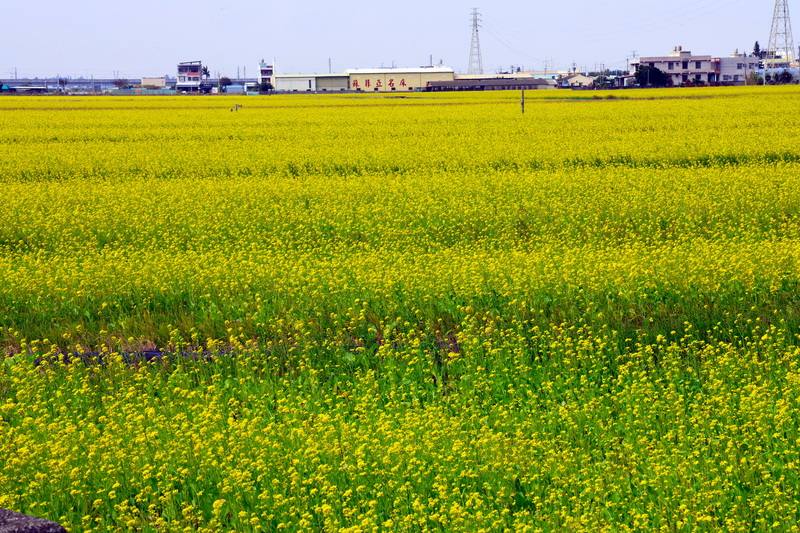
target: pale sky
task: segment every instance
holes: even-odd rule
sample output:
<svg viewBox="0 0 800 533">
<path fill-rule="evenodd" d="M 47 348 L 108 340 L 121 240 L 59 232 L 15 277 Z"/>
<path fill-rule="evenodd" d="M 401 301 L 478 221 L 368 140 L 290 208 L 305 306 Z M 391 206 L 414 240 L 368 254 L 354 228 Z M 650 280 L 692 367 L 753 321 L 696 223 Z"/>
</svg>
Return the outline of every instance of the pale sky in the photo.
<svg viewBox="0 0 800 533">
<path fill-rule="evenodd" d="M 330 57 L 335 71 L 359 67 L 392 66 L 420 66 L 428 63 L 430 54 L 459 71 L 466 70 L 469 56 L 471 7 L 479 7 L 483 15 L 482 48 L 486 71 L 518 65 L 542 71 L 546 62 L 552 67 L 566 69 L 575 62 L 579 68 L 605 64 L 607 68 L 622 68 L 634 49 L 641 55 L 661 55 L 679 44 L 697 53 L 727 55 L 737 48 L 750 50 L 757 39 L 764 47 L 768 38 L 774 0 L 568 0 L 558 1 L 524 0 L 400 0 L 396 1 L 316 0 L 238 0 L 234 2 L 203 0 L 42 0 L 30 1 L 0 0 L 0 78 L 11 77 L 16 66 L 20 77 L 60 75 L 110 77 L 117 71 L 120 76 L 135 77 L 175 73 L 175 64 L 182 60 L 203 60 L 213 74 L 236 75 L 237 67 L 246 67 L 248 75 L 254 76 L 260 58 L 276 58 L 279 72 L 327 72 Z M 790 8 L 800 15 L 800 0 L 790 0 Z"/>
</svg>

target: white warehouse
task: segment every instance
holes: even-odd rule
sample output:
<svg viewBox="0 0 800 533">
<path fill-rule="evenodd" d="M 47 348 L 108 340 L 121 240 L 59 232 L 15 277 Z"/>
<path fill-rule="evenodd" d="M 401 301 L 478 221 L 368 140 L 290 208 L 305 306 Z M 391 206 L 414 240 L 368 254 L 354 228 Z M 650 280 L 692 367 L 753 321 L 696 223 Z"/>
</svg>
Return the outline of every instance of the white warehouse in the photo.
<svg viewBox="0 0 800 533">
<path fill-rule="evenodd" d="M 317 90 L 316 75 L 300 74 L 274 74 L 275 86 L 275 91 L 288 92 L 314 92 Z"/>
</svg>

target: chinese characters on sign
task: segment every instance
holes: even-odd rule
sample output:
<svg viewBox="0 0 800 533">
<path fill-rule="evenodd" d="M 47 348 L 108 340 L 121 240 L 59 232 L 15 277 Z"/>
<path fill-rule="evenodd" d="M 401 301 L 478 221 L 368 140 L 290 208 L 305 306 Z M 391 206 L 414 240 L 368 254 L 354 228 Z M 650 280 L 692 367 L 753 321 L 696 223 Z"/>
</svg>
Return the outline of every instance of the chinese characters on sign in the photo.
<svg viewBox="0 0 800 533">
<path fill-rule="evenodd" d="M 352 80 L 351 86 L 353 90 L 368 89 L 373 89 L 379 90 L 384 88 L 384 83 L 382 79 L 370 80 L 372 79 L 367 79 L 362 82 L 356 79 L 357 80 Z M 390 89 L 396 89 L 397 87 L 406 88 L 408 87 L 406 80 L 403 78 L 398 81 L 392 78 L 386 82 L 386 86 Z"/>
</svg>

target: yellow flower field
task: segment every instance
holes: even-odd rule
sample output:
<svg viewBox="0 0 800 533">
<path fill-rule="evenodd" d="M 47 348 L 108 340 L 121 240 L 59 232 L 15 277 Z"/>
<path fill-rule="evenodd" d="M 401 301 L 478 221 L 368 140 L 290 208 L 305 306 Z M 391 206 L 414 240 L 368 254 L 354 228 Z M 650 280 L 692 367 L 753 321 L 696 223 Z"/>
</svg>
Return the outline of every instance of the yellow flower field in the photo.
<svg viewBox="0 0 800 533">
<path fill-rule="evenodd" d="M 1 97 L 0 110 L 0 506 L 60 522 L 74 531 L 471 530 L 797 530 L 800 514 L 800 117 L 796 111 L 800 88 L 782 87 L 531 93 L 523 116 L 518 93 L 232 97 Z"/>
</svg>

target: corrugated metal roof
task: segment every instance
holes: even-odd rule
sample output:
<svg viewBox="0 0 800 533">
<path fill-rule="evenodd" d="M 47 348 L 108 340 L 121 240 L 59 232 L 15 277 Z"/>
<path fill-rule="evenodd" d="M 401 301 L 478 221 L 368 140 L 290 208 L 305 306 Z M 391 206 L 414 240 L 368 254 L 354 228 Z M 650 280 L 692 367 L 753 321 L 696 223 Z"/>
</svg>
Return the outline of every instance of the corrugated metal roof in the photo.
<svg viewBox="0 0 800 533">
<path fill-rule="evenodd" d="M 320 77 L 320 75 L 314 74 L 274 74 L 274 78 L 284 78 L 307 79 L 311 79 L 315 78 Z"/>
<path fill-rule="evenodd" d="M 454 69 L 447 67 L 440 67 L 435 67 L 398 68 L 378 68 L 356 69 L 349 69 L 345 72 L 349 75 L 376 74 L 392 74 L 396 73 L 413 74 L 446 73 L 444 74 L 455 73 Z"/>
<path fill-rule="evenodd" d="M 483 79 L 457 79 L 453 81 L 444 81 L 428 82 L 428 87 L 446 87 L 461 88 L 472 87 L 476 88 L 483 87 L 531 87 L 552 85 L 552 81 L 536 78 L 505 79 L 491 78 L 485 78 Z"/>
<path fill-rule="evenodd" d="M 668 62 L 679 63 L 685 61 L 691 62 L 696 61 L 712 61 L 712 56 L 707 55 L 699 56 L 650 56 L 640 57 L 634 60 L 633 63 L 662 62 Z"/>
<path fill-rule="evenodd" d="M 273 75 L 274 77 L 279 78 L 343 78 L 347 78 L 349 74 L 345 73 L 335 73 L 313 74 L 282 74 L 278 73 Z"/>
</svg>

